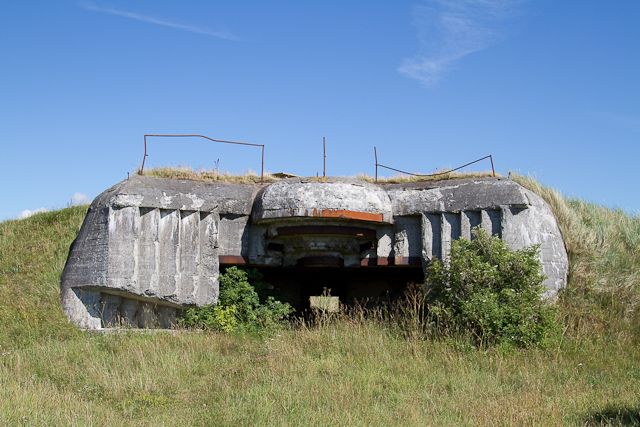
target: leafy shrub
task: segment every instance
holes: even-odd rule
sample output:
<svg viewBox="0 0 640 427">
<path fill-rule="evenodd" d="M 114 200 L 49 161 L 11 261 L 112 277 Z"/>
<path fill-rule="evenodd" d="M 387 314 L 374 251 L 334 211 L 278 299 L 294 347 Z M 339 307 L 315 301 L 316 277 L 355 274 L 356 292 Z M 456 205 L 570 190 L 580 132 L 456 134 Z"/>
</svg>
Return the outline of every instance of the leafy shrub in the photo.
<svg viewBox="0 0 640 427">
<path fill-rule="evenodd" d="M 263 280 L 262 275 L 256 270 L 245 270 L 235 267 L 230 267 L 219 278 L 220 293 L 217 304 L 186 309 L 181 321 L 182 326 L 231 332 L 236 330 L 255 331 L 267 328 L 272 328 L 280 324 L 293 310 L 290 305 L 277 300 L 272 296 L 266 296 L 261 300 L 259 293 L 265 294 L 268 286 Z"/>
<path fill-rule="evenodd" d="M 474 240 L 461 239 L 453 242 L 450 259 L 444 263 L 436 259 L 428 267 L 426 281 L 429 290 L 426 296 L 430 321 L 434 323 L 437 333 L 446 335 L 461 334 L 470 334 L 475 344 L 481 346 L 503 344 L 525 347 L 533 345 L 543 345 L 559 330 L 555 308 L 542 298 L 544 289 L 537 246 L 520 250 L 510 250 L 500 238 L 490 236 L 479 227 L 473 230 Z"/>
<path fill-rule="evenodd" d="M 212 305 L 207 306 L 187 309 L 180 320 L 180 324 L 186 327 L 217 330 L 225 332 L 232 332 L 238 327 L 238 320 L 236 316 L 237 310 L 235 306 L 227 306 L 227 307 Z"/>
</svg>

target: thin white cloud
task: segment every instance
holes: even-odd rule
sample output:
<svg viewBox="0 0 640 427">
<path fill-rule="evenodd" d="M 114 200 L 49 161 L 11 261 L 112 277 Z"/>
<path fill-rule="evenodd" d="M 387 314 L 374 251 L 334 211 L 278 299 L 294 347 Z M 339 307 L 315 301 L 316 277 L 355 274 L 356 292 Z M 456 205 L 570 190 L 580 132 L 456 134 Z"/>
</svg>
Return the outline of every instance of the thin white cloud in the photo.
<svg viewBox="0 0 640 427">
<path fill-rule="evenodd" d="M 83 2 L 78 5 L 86 10 L 106 14 L 117 16 L 152 24 L 158 25 L 202 35 L 214 37 L 227 40 L 239 40 L 236 36 L 230 32 L 221 30 L 217 31 L 192 25 L 179 23 L 136 13 L 108 7 L 99 6 L 93 3 L 87 2 Z"/>
<path fill-rule="evenodd" d="M 29 210 L 27 209 L 20 212 L 17 218 L 20 219 L 24 219 L 29 217 L 38 213 L 46 212 L 49 210 L 43 207 L 33 210 Z"/>
<path fill-rule="evenodd" d="M 87 195 L 84 194 L 79 192 L 77 192 L 72 195 L 71 201 L 71 205 L 73 206 L 87 204 L 91 201 L 90 200 Z"/>
<path fill-rule="evenodd" d="M 457 62 L 466 56 L 487 48 L 500 36 L 499 23 L 513 14 L 516 7 L 520 0 L 431 0 L 414 7 L 413 19 L 418 35 L 420 50 L 418 54 L 403 61 L 398 69 L 401 74 L 420 81 L 425 87 L 431 87 L 437 84 L 448 70 Z"/>
</svg>

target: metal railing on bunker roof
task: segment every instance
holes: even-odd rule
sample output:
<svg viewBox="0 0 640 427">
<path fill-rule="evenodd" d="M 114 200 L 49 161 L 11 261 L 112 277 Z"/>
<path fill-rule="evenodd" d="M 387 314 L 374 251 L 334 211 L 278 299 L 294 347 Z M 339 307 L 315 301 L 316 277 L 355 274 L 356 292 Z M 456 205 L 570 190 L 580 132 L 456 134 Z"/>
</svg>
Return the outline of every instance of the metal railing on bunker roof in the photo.
<svg viewBox="0 0 640 427">
<path fill-rule="evenodd" d="M 184 138 L 196 137 L 205 139 L 214 142 L 237 145 L 260 147 L 261 149 L 261 172 L 260 176 L 261 182 L 264 182 L 264 160 L 265 144 L 259 144 L 244 142 L 215 139 L 205 135 L 197 134 L 144 134 L 144 154 L 139 173 L 143 175 L 146 159 L 148 156 L 147 143 L 148 145 L 147 137 L 152 137 Z"/>
<path fill-rule="evenodd" d="M 412 176 L 421 177 L 433 177 L 445 175 L 459 170 L 484 160 L 489 159 L 491 164 L 492 176 L 495 177 L 495 171 L 493 158 L 491 154 L 467 163 L 463 165 L 442 172 L 438 172 L 429 174 L 424 174 L 414 173 L 402 170 L 385 165 L 378 162 L 377 147 L 374 146 L 375 170 L 375 181 L 378 182 L 378 169 L 379 167 L 390 170 L 400 173 Z"/>
</svg>

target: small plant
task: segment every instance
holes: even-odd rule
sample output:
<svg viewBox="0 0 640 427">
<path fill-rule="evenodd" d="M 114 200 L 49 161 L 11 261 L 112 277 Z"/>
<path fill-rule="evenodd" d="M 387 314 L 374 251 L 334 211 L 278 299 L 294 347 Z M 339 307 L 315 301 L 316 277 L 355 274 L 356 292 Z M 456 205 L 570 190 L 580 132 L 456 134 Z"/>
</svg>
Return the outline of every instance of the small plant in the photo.
<svg viewBox="0 0 640 427">
<path fill-rule="evenodd" d="M 180 320 L 180 324 L 185 327 L 205 329 L 212 329 L 224 332 L 231 332 L 235 330 L 238 324 L 236 313 L 237 311 L 235 306 L 229 306 L 225 307 L 217 305 L 210 305 L 197 308 L 190 308 L 186 310 L 183 316 Z"/>
<path fill-rule="evenodd" d="M 294 311 L 290 305 L 277 300 L 272 296 L 265 296 L 261 302 L 260 294 L 265 294 L 268 286 L 263 280 L 262 275 L 256 270 L 245 270 L 235 267 L 230 267 L 219 277 L 220 291 L 217 304 L 187 309 L 180 321 L 181 325 L 188 327 L 217 330 L 225 332 L 230 332 L 239 330 L 250 331 L 256 331 L 276 327 Z"/>
<path fill-rule="evenodd" d="M 412 340 L 419 339 L 432 335 L 432 326 L 429 319 L 427 295 L 428 291 L 425 284 L 412 282 L 407 284 L 407 287 L 400 298 L 392 304 L 390 313 L 391 319 L 394 319 L 404 336 Z"/>
<path fill-rule="evenodd" d="M 559 329 L 555 308 L 542 298 L 544 288 L 537 246 L 520 250 L 510 250 L 500 238 L 489 236 L 483 229 L 477 228 L 473 231 L 474 240 L 461 239 L 453 242 L 450 259 L 446 262 L 435 260 L 428 268 L 426 281 L 429 290 L 426 296 L 429 316 L 437 333 L 445 335 L 470 334 L 475 344 L 479 346 L 502 344 L 524 347 L 535 345 L 544 345 Z"/>
</svg>

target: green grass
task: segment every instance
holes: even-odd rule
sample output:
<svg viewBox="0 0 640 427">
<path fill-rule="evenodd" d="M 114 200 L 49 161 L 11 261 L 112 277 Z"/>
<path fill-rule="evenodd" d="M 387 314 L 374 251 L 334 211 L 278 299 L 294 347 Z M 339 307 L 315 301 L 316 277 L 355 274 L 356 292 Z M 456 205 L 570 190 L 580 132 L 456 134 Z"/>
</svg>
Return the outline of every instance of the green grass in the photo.
<svg viewBox="0 0 640 427">
<path fill-rule="evenodd" d="M 523 178 L 517 178 L 549 200 L 560 219 L 572 262 L 570 286 L 559 302 L 565 325 L 564 338 L 549 349 L 510 350 L 475 350 L 460 341 L 410 340 L 379 322 L 344 318 L 314 326 L 300 326 L 260 336 L 192 332 L 95 334 L 80 332 L 67 323 L 59 304 L 59 279 L 69 246 L 79 228 L 86 208 L 80 207 L 36 215 L 28 219 L 0 223 L 0 425 L 455 425 L 628 425 L 640 422 L 640 352 L 638 326 L 640 227 L 638 218 L 577 201 L 567 201 L 556 193 Z"/>
<path fill-rule="evenodd" d="M 27 345 L 51 337 L 57 339 L 66 339 L 78 333 L 69 325 L 61 309 L 59 297 L 60 276 L 67 256 L 70 245 L 78 232 L 86 211 L 86 207 L 74 207 L 53 212 L 40 213 L 27 219 L 21 220 L 0 222 L 0 350 Z"/>
<path fill-rule="evenodd" d="M 101 335 L 86 335 L 68 341 L 44 341 L 3 356 L 0 363 L 0 423 L 13 424 L 25 419 L 28 424 L 91 424 L 174 425 L 179 424 L 236 425 L 327 424 L 354 425 L 499 425 L 580 423 L 610 408 L 636 408 L 640 383 L 639 350 L 616 341 L 594 340 L 564 346 L 561 352 L 534 350 L 506 354 L 459 349 L 454 344 L 426 341 L 410 341 L 391 335 L 377 325 L 340 323 L 321 328 L 289 331 L 268 338 L 242 337 L 207 333 Z"/>
</svg>

